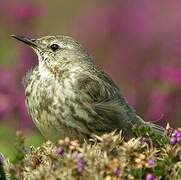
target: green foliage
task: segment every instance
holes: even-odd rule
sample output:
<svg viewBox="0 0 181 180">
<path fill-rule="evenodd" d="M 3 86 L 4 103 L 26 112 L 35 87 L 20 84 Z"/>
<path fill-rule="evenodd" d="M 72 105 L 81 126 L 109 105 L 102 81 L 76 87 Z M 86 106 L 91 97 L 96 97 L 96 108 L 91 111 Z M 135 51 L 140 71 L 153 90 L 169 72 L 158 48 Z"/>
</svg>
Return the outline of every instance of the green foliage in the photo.
<svg viewBox="0 0 181 180">
<path fill-rule="evenodd" d="M 14 159 L 12 160 L 13 164 L 23 164 L 23 159 L 25 155 L 25 151 L 24 138 L 21 132 L 17 132 L 16 134 L 15 149 L 14 155 Z"/>
<path fill-rule="evenodd" d="M 144 175 L 144 170 L 142 169 L 131 169 L 131 171 L 130 172 L 132 176 L 138 179 L 142 179 Z"/>
<path fill-rule="evenodd" d="M 156 132 L 152 131 L 150 127 L 146 126 L 142 127 L 140 127 L 135 130 L 136 135 L 139 137 L 143 137 L 147 138 L 148 141 L 153 144 L 160 147 L 164 147 L 165 145 L 169 143 L 168 138 L 168 137 L 158 134 L 160 133 L 154 133 Z"/>
<path fill-rule="evenodd" d="M 0 130 L 0 152 L 10 159 L 11 160 L 13 160 L 15 156 L 15 151 L 16 151 L 15 147 L 17 142 L 17 138 L 18 137 L 14 136 L 14 133 L 11 128 L 7 128 L 7 125 L 2 125 L 1 123 Z M 29 146 L 32 145 L 36 147 L 40 145 L 43 141 L 43 137 L 38 133 L 35 131 L 34 131 L 30 134 L 31 133 L 26 133 L 25 140 L 25 146 Z"/>
<path fill-rule="evenodd" d="M 6 180 L 6 176 L 4 170 L 3 164 L 4 163 L 0 162 L 0 180 Z"/>
</svg>

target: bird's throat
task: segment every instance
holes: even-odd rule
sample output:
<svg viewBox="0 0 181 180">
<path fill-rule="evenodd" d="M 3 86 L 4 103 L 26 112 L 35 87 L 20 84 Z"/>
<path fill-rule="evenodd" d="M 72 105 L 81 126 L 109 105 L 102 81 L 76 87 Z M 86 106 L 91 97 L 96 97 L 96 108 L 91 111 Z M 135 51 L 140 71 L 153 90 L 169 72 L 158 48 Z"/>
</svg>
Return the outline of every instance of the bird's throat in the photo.
<svg viewBox="0 0 181 180">
<path fill-rule="evenodd" d="M 39 67 L 40 77 L 43 79 L 47 79 L 54 78 L 54 75 L 50 67 L 44 63 L 43 62 L 39 62 Z"/>
</svg>

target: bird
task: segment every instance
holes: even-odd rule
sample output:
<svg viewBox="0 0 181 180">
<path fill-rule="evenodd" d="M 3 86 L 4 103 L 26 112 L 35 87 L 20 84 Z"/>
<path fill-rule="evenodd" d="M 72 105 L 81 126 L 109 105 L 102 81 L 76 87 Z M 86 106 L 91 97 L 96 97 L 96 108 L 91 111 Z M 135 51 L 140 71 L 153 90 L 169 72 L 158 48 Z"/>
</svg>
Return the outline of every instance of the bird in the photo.
<svg viewBox="0 0 181 180">
<path fill-rule="evenodd" d="M 143 126 L 151 128 L 151 130 L 160 134 L 164 134 L 164 128 L 153 123 L 144 121 L 128 103 L 123 96 L 120 90 L 108 74 L 107 74 L 97 65 L 93 61 L 93 59 L 86 49 L 77 41 L 71 37 L 63 35 L 47 36 L 35 39 L 29 37 L 17 35 L 12 35 L 12 37 L 30 46 L 34 50 L 38 57 L 38 65 L 28 72 L 23 79 L 23 83 L 25 94 L 25 99 L 27 110 L 36 126 L 44 137 L 49 140 L 55 141 L 67 137 L 84 141 L 89 139 L 92 135 L 96 135 L 100 136 L 107 133 L 117 130 L 122 131 L 122 134 L 125 139 L 129 139 L 135 137 L 134 128 Z"/>
</svg>

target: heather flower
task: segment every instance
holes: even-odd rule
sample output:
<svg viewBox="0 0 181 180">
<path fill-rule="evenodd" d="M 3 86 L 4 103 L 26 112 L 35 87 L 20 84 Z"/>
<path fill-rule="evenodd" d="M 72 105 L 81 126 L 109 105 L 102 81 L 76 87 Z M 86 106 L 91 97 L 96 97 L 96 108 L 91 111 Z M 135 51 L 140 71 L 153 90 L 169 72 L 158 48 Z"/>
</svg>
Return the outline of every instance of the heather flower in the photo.
<svg viewBox="0 0 181 180">
<path fill-rule="evenodd" d="M 81 160 L 80 159 L 77 163 L 77 171 L 80 173 L 82 173 L 84 168 L 84 166 Z"/>
<path fill-rule="evenodd" d="M 60 156 L 63 156 L 64 152 L 64 149 L 62 147 L 58 147 L 56 150 L 56 154 Z"/>
<path fill-rule="evenodd" d="M 177 138 L 177 142 L 180 142 L 181 138 L 180 135 L 179 137 L 175 137 Z"/>
<path fill-rule="evenodd" d="M 0 118 L 5 117 L 7 118 L 9 114 L 13 111 L 16 106 L 17 108 L 17 100 L 16 102 L 17 96 L 17 91 L 16 84 L 13 80 L 13 74 L 11 70 L 1 68 L 0 71 L 0 100 L 1 98 L 0 105 Z"/>
<path fill-rule="evenodd" d="M 180 131 L 176 129 L 175 129 L 172 135 L 173 136 L 177 138 L 181 137 L 181 131 Z"/>
<path fill-rule="evenodd" d="M 177 144 L 177 138 L 175 137 L 171 137 L 170 140 L 170 144 L 174 145 Z"/>
<path fill-rule="evenodd" d="M 0 118 L 4 117 L 8 119 L 10 114 L 14 114 L 15 113 L 19 115 L 21 121 L 22 121 L 21 125 L 24 127 L 26 127 L 32 124 L 32 122 L 28 119 L 30 119 L 28 115 L 25 107 L 24 94 L 21 86 L 21 82 L 20 78 L 17 77 L 17 74 L 16 67 L 12 68 L 14 69 L 8 68 L 5 69 L 1 68 L 0 71 L 0 100 L 1 98 L 0 105 Z"/>
<path fill-rule="evenodd" d="M 14 62 L 12 66 L 0 67 L 0 100 L 1 98 L 0 107 L 0 119 L 4 118 L 8 120 L 10 117 L 14 117 L 13 114 L 16 114 L 16 118 L 12 120 L 19 118 L 21 122 L 20 124 L 21 128 L 24 127 L 32 127 L 32 121 L 30 121 L 30 117 L 28 116 L 27 111 L 25 107 L 24 94 L 23 88 L 21 84 L 21 80 L 27 71 L 34 67 L 36 60 L 34 53 L 26 47 L 17 48 L 17 52 L 19 52 L 15 58 L 14 56 Z M 13 30 L 18 28 L 20 32 L 26 34 L 27 30 L 32 32 L 32 25 L 35 21 L 41 15 L 44 8 L 39 4 L 35 2 L 21 1 L 20 2 L 7 0 L 2 0 L 0 10 L 1 18 L 4 28 L 9 28 L 11 25 Z"/>
<path fill-rule="evenodd" d="M 20 4 L 15 4 L 12 8 L 11 15 L 14 19 L 14 20 L 23 23 L 21 22 L 26 22 L 32 20 L 38 16 L 39 16 L 39 15 L 41 11 L 41 9 L 34 4 L 26 2 L 24 3 L 21 2 Z"/>
<path fill-rule="evenodd" d="M 178 86 L 181 85 L 181 68 L 171 67 L 165 67 L 161 77 L 163 81 L 164 80 L 166 82 L 170 83 L 170 84 Z"/>
<path fill-rule="evenodd" d="M 8 105 L 11 103 L 11 100 L 9 96 L 4 94 L 1 94 L 0 92 L 0 100 L 1 98 L 0 105 L 0 115 L 1 117 L 5 115 L 6 114 L 8 114 L 11 109 L 12 108 Z"/>
<path fill-rule="evenodd" d="M 155 165 L 155 160 L 153 159 L 148 159 L 147 162 L 148 166 L 151 167 Z"/>
<path fill-rule="evenodd" d="M 146 176 L 145 180 L 158 180 L 158 177 L 153 175 L 154 174 L 148 173 Z"/>
<path fill-rule="evenodd" d="M 31 152 L 25 152 L 26 154 L 20 160 L 19 157 L 21 156 L 15 156 L 19 159 L 13 165 L 11 162 L 5 161 L 4 166 L 4 170 L 9 174 L 13 175 L 17 174 L 17 179 L 21 179 L 25 178 L 32 179 L 49 179 L 53 178 L 57 179 L 61 177 L 67 177 L 67 172 L 71 179 L 93 179 L 106 179 L 106 180 L 123 178 L 124 179 L 143 179 L 147 180 L 170 179 L 181 179 L 180 171 L 176 171 L 175 167 L 178 168 L 180 162 L 176 162 L 175 160 L 169 161 L 169 163 L 166 163 L 170 157 L 171 159 L 174 154 L 180 155 L 180 149 L 178 153 L 178 148 L 174 148 L 166 141 L 163 149 L 159 149 L 148 146 L 146 148 L 140 144 L 139 138 L 133 139 L 127 141 L 123 140 L 123 143 L 118 143 L 119 141 L 116 134 L 110 133 L 110 139 L 112 138 L 113 143 L 114 147 L 114 151 L 110 151 L 110 150 L 104 142 L 97 142 L 96 140 L 97 138 L 91 141 L 91 145 L 87 144 L 87 142 L 81 143 L 79 147 L 79 151 L 72 151 L 70 150 L 66 151 L 66 156 L 64 156 L 61 162 L 58 162 L 54 152 L 56 149 L 62 153 L 62 146 L 64 147 L 65 144 L 57 147 L 55 143 L 48 141 L 40 146 L 36 148 L 37 147 L 31 147 Z M 133 158 L 137 161 L 134 161 L 138 163 L 142 162 L 142 168 L 138 168 L 133 162 Z M 153 167 L 148 173 L 148 163 L 151 165 L 156 165 L 156 168 Z M 157 159 L 151 158 L 147 159 L 147 156 L 152 156 Z M 18 136 L 22 136 L 21 132 L 17 132 Z M 160 160 L 158 164 L 155 164 L 156 160 Z M 172 152 L 170 155 L 170 148 Z M 17 150 L 19 151 L 19 145 Z M 14 170 L 12 172 L 12 166 Z M 103 136 L 98 138 L 103 138 Z"/>
<path fill-rule="evenodd" d="M 117 177 L 121 176 L 120 175 L 120 173 L 121 171 L 119 167 L 114 170 L 114 175 Z"/>
<path fill-rule="evenodd" d="M 166 0 L 164 4 L 160 1 L 155 0 L 149 1 L 139 0 L 135 2 L 129 1 L 111 1 L 105 0 L 104 3 L 96 3 L 91 6 L 89 6 L 75 22 L 73 29 L 73 35 L 86 44 L 89 50 L 94 52 L 95 61 L 103 67 L 120 85 L 123 90 L 125 97 L 127 97 L 137 110 L 138 112 L 142 112 L 142 117 L 149 119 L 162 121 L 170 119 L 174 119 L 178 126 L 180 123 L 180 116 L 179 116 L 181 100 L 181 93 L 180 89 L 181 79 L 181 66 L 180 62 L 181 54 L 181 44 L 180 37 L 181 23 L 180 25 L 181 12 L 179 8 L 181 4 L 181 2 L 175 1 L 173 2 Z M 96 22 L 91 20 L 96 18 Z"/>
<path fill-rule="evenodd" d="M 153 174 L 149 173 L 148 175 L 147 173 L 145 180 L 153 180 L 154 178 Z"/>
<path fill-rule="evenodd" d="M 81 153 L 78 153 L 76 156 L 76 167 L 78 172 L 81 173 L 83 172 L 84 168 L 83 157 Z"/>
<path fill-rule="evenodd" d="M 4 159 L 4 158 L 2 154 L 0 154 L 0 163 L 3 163 Z"/>
<path fill-rule="evenodd" d="M 173 145 L 178 144 L 176 143 L 180 142 L 181 138 L 181 131 L 180 131 L 176 129 L 174 131 L 173 129 L 171 133 L 170 134 L 170 143 Z"/>
<path fill-rule="evenodd" d="M 13 24 L 15 27 L 17 23 L 20 25 L 29 24 L 30 22 L 34 22 L 42 13 L 44 9 L 43 7 L 36 3 L 25 1 L 17 2 L 13 2 L 8 0 L 3 3 L 3 10 L 1 11 L 3 18 L 7 21 L 13 22 Z M 9 12 L 7 15 L 7 11 Z M 25 28 L 27 27 L 22 27 Z"/>
</svg>

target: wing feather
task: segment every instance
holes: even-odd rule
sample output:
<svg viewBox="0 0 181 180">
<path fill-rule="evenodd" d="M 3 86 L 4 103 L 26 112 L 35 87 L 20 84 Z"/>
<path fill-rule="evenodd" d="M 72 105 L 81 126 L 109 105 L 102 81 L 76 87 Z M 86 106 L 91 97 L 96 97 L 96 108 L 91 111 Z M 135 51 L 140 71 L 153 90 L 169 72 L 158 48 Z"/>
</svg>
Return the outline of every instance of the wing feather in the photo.
<svg viewBox="0 0 181 180">
<path fill-rule="evenodd" d="M 96 74 L 93 76 L 92 74 L 88 75 L 87 74 L 83 74 L 79 80 L 79 88 L 81 92 L 82 93 L 88 95 L 90 99 L 90 104 L 100 119 L 98 120 L 96 124 L 94 120 L 92 124 L 90 125 L 93 126 L 95 131 L 107 132 L 112 131 L 116 129 L 122 130 L 124 135 L 128 137 L 132 136 L 132 129 L 136 122 L 138 124 L 143 122 L 139 120 L 138 120 L 137 116 L 134 110 L 129 106 L 125 100 L 121 95 L 119 89 L 109 77 L 104 73 L 102 74 Z M 101 121 L 101 124 L 98 122 Z"/>
</svg>

